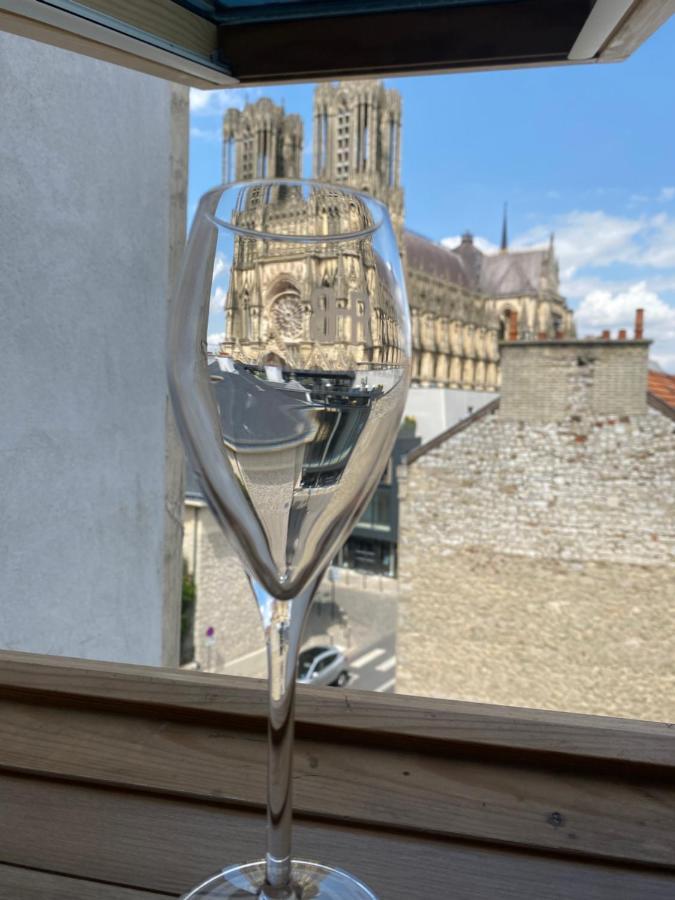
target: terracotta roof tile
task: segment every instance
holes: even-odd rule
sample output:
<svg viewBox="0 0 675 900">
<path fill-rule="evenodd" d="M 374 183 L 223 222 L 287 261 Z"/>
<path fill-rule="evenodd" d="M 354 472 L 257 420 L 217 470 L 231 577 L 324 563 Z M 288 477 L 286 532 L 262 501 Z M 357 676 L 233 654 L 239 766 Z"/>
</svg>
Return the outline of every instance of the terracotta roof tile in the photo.
<svg viewBox="0 0 675 900">
<path fill-rule="evenodd" d="M 671 375 L 659 372 L 649 371 L 648 376 L 648 390 L 675 410 L 675 375 Z"/>
</svg>

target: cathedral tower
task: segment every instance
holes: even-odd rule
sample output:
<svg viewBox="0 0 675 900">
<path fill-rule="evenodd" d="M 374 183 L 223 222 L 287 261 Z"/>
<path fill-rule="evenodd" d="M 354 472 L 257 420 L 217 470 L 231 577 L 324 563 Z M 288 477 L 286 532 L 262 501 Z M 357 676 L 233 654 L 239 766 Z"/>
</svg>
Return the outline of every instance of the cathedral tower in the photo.
<svg viewBox="0 0 675 900">
<path fill-rule="evenodd" d="M 369 192 L 387 205 L 395 228 L 400 237 L 403 224 L 403 192 L 400 183 L 401 98 L 397 91 L 385 88 L 381 82 L 365 80 L 318 85 L 315 92 L 314 108 L 313 177 L 322 181 L 347 184 L 359 190 Z"/>
<path fill-rule="evenodd" d="M 286 115 L 283 108 L 265 97 L 252 104 L 247 104 L 244 110 L 230 109 L 225 113 L 223 124 L 223 182 L 275 177 L 298 178 L 302 176 L 302 158 L 303 128 L 301 116 L 295 115 Z"/>
</svg>

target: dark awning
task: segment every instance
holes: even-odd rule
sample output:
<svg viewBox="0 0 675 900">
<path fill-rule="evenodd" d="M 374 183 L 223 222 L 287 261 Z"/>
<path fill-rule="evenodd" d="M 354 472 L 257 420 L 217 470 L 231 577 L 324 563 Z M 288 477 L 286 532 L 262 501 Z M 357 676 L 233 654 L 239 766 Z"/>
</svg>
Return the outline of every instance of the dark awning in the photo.
<svg viewBox="0 0 675 900">
<path fill-rule="evenodd" d="M 670 16 L 674 0 L 272 0 L 146 0 L 136 3 L 113 0 L 0 0 L 0 28 L 195 86 L 206 87 L 371 75 L 388 75 L 624 59 Z"/>
</svg>

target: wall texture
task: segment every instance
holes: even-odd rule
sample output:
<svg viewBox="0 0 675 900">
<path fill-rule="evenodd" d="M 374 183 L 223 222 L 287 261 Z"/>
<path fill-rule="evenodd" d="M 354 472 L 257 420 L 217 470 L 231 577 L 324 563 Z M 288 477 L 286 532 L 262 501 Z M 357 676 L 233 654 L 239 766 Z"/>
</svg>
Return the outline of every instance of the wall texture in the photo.
<svg viewBox="0 0 675 900">
<path fill-rule="evenodd" d="M 194 548 L 193 562 L 196 587 L 196 598 L 194 622 L 194 646 L 195 658 L 201 669 L 262 677 L 266 671 L 262 624 L 248 580 L 237 555 L 223 535 L 215 519 L 206 506 L 186 505 L 184 517 L 186 524 L 185 558 L 190 560 L 190 548 Z M 206 640 L 206 631 L 212 627 L 215 633 L 213 642 Z"/>
<path fill-rule="evenodd" d="M 675 698 L 673 606 L 675 602 L 675 438 L 672 421 L 658 414 L 619 418 L 582 415 L 575 421 L 528 423 L 504 418 L 499 410 L 421 457 L 404 471 L 400 549 L 401 596 L 398 647 L 398 691 L 500 703 L 675 721 Z"/>
<path fill-rule="evenodd" d="M 559 421 L 575 415 L 604 415 L 633 416 L 646 414 L 647 368 L 649 341 L 585 341 L 567 341 L 507 342 L 501 344 L 502 378 L 500 413 L 502 417 L 530 421 Z"/>
<path fill-rule="evenodd" d="M 0 647 L 149 664 L 176 662 L 178 582 L 166 573 L 180 531 L 176 498 L 166 496 L 167 483 L 177 492 L 176 476 L 168 474 L 165 348 L 171 259 L 182 239 L 174 215 L 185 216 L 185 205 L 175 181 L 181 174 L 171 86 L 166 82 L 3 33 L 0 37 L 0 302 L 0 438 L 1 572 Z M 175 528 L 166 522 L 172 504 Z"/>
</svg>

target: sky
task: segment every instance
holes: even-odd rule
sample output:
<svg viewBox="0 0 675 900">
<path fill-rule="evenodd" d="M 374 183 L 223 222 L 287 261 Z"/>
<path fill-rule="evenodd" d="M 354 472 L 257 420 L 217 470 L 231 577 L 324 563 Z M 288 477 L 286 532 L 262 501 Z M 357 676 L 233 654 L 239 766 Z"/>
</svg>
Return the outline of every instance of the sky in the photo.
<svg viewBox="0 0 675 900">
<path fill-rule="evenodd" d="M 386 85 L 401 92 L 403 105 L 402 183 L 405 191 L 406 227 L 454 247 L 463 231 L 471 230 L 482 249 L 495 250 L 500 238 L 503 203 L 509 203 L 509 244 L 512 249 L 546 245 L 552 231 L 560 265 L 561 291 L 574 311 L 579 336 L 632 327 L 636 307 L 645 308 L 645 335 L 654 340 L 650 356 L 666 370 L 675 374 L 675 16 L 624 63 L 386 79 Z M 221 123 L 224 110 L 266 96 L 305 119 L 304 175 L 311 178 L 311 111 L 314 86 L 309 84 L 191 93 L 189 193 L 189 217 L 193 215 L 200 195 L 221 181 Z"/>
</svg>

